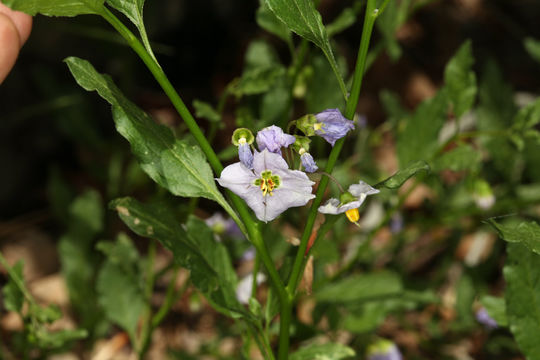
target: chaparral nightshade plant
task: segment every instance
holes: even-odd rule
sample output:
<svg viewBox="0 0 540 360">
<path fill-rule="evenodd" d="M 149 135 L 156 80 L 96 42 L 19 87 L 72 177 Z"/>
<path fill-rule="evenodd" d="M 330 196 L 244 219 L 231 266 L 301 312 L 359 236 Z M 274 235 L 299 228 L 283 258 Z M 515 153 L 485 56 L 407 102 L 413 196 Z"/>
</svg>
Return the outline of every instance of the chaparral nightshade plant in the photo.
<svg viewBox="0 0 540 360">
<path fill-rule="evenodd" d="M 252 170 L 240 162 L 229 165 L 222 172 L 220 178 L 216 179 L 220 185 L 229 189 L 242 198 L 255 213 L 259 220 L 267 222 L 274 219 L 288 208 L 302 206 L 315 197 L 311 192 L 314 182 L 310 181 L 305 173 L 297 170 L 290 170 L 285 160 L 278 154 L 270 152 L 266 149 L 261 152 L 255 152 Z"/>
</svg>

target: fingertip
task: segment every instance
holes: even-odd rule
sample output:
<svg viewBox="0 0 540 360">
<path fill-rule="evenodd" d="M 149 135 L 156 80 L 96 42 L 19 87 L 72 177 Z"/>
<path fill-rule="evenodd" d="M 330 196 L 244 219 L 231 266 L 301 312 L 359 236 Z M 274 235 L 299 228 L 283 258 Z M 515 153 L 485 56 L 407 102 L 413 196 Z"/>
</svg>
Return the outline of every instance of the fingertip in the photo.
<svg viewBox="0 0 540 360">
<path fill-rule="evenodd" d="M 0 51 L 0 82 L 1 84 L 13 66 L 18 55 L 20 47 L 20 38 L 16 26 L 13 22 L 10 17 L 5 14 L 0 12 L 0 44 L 2 44 L 2 51 Z"/>
<path fill-rule="evenodd" d="M 31 16 L 22 12 L 18 11 L 14 11 L 4 5 L 0 3 L 0 14 L 5 14 L 12 22 L 15 26 L 18 34 L 20 48 L 25 43 L 29 36 L 31 31 L 33 18 Z"/>
</svg>

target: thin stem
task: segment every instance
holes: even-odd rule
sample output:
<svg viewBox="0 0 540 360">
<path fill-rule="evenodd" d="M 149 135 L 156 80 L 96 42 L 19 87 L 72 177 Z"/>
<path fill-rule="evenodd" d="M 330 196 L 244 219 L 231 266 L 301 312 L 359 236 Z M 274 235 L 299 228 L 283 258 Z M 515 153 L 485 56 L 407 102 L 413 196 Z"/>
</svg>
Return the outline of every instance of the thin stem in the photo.
<svg viewBox="0 0 540 360">
<path fill-rule="evenodd" d="M 292 301 L 288 301 L 286 304 L 282 303 L 280 309 L 280 328 L 279 339 L 278 356 L 278 360 L 286 360 L 289 358 L 288 354 L 289 350 L 289 332 L 290 324 L 292 316 Z"/>
<path fill-rule="evenodd" d="M 114 27 L 127 42 L 132 49 L 137 53 L 165 92 L 184 121 L 189 130 L 198 143 L 208 160 L 215 173 L 220 174 L 223 169 L 222 164 L 195 120 L 159 65 L 146 50 L 139 40 L 135 37 L 131 31 L 107 9 L 103 7 L 100 15 Z M 283 283 L 269 254 L 268 249 L 262 238 L 258 222 L 254 221 L 244 202 L 240 198 L 229 191 L 227 192 L 236 209 L 240 218 L 239 219 L 233 209 L 227 209 L 228 203 L 219 203 L 224 207 L 243 230 L 254 245 L 261 258 L 261 260 L 265 267 L 272 283 L 277 292 L 281 306 L 290 306 L 290 299 Z"/>
<path fill-rule="evenodd" d="M 0 265 L 4 266 L 9 276 L 23 294 L 27 301 L 32 305 L 37 306 L 36 302 L 35 300 L 26 287 L 24 283 L 24 279 L 21 279 L 18 275 L 8 263 L 0 251 Z"/>
<path fill-rule="evenodd" d="M 345 117 L 351 119 L 353 118 L 359 98 L 369 45 L 372 31 L 375 20 L 380 13 L 376 7 L 376 0 L 368 0 L 365 16 L 363 29 L 351 91 L 351 94 L 347 101 Z M 325 191 L 329 181 L 327 177 L 323 177 L 319 184 L 315 198 L 309 212 L 307 221 L 302 236 L 300 245 L 294 263 L 292 272 L 287 285 L 287 290 L 291 297 L 294 295 L 303 271 L 303 262 L 304 256 L 315 220 L 317 214 L 317 210 L 321 203 Z M 343 146 L 345 138 L 337 141 L 330 154 L 325 171 L 327 173 L 331 173 Z"/>
<path fill-rule="evenodd" d="M 252 274 L 252 288 L 251 297 L 254 298 L 256 297 L 258 284 L 257 283 L 257 276 L 259 272 L 260 268 L 260 257 L 258 253 L 259 252 L 256 252 L 254 264 Z"/>
<path fill-rule="evenodd" d="M 139 342 L 139 359 L 143 359 L 148 347 L 152 331 L 151 321 L 152 317 L 152 311 L 151 298 L 153 290 L 155 277 L 153 269 L 155 261 L 156 247 L 156 240 L 150 239 L 148 250 L 146 272 L 145 297 L 147 304 L 146 314 L 142 325 L 140 341 Z"/>
<path fill-rule="evenodd" d="M 159 65 L 152 58 L 141 43 L 125 25 L 119 20 L 108 9 L 103 8 L 100 15 L 114 27 L 124 38 L 145 64 L 165 92 L 184 121 L 191 133 L 198 143 L 208 160 L 215 173 L 219 174 L 223 171 L 223 166 L 195 120 L 174 88 Z M 261 255 L 261 259 L 267 270 L 271 280 L 277 291 L 280 301 L 288 301 L 287 294 L 283 283 L 280 278 L 261 236 L 259 226 L 253 219 L 244 202 L 238 197 L 228 190 L 228 193 L 241 219 L 235 218 L 239 226 L 244 229 L 249 238 Z M 233 217 L 237 216 L 229 212 Z"/>
</svg>

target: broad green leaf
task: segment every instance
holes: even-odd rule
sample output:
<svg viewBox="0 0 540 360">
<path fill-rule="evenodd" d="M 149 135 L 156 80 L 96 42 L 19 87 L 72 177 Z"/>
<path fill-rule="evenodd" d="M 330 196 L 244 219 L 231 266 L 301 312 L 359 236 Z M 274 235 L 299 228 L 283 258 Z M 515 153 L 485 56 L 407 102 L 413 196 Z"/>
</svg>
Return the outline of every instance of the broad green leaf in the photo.
<svg viewBox="0 0 540 360">
<path fill-rule="evenodd" d="M 540 343 L 537 338 L 540 330 L 540 256 L 530 251 L 520 244 L 508 244 L 507 248 L 508 256 L 503 271 L 506 282 L 505 298 L 506 304 L 506 311 L 510 328 L 520 348 L 528 359 L 532 360 L 540 358 Z"/>
<path fill-rule="evenodd" d="M 243 74 L 236 84 L 232 91 L 237 97 L 248 95 L 252 95 L 264 93 L 270 91 L 273 87 L 276 81 L 284 77 L 286 72 L 284 67 L 279 61 L 278 57 L 275 51 L 266 41 L 256 40 L 250 43 L 245 55 L 245 64 Z"/>
<path fill-rule="evenodd" d="M 235 275 L 226 251 L 223 246 L 215 241 L 209 228 L 199 220 L 192 219 L 188 222 L 187 227 L 183 227 L 176 219 L 173 212 L 163 204 L 143 204 L 131 198 L 120 198 L 111 202 L 110 207 L 116 210 L 121 218 L 132 231 L 141 236 L 158 240 L 164 247 L 170 250 L 176 263 L 190 270 L 192 282 L 219 310 L 230 316 L 236 316 L 245 312 L 234 296 Z"/>
<path fill-rule="evenodd" d="M 506 299 L 492 296 L 483 296 L 480 300 L 481 303 L 486 310 L 488 314 L 492 319 L 496 321 L 499 326 L 506 327 L 508 323 L 506 312 L 506 305 L 505 300 Z"/>
<path fill-rule="evenodd" d="M 317 345 L 313 345 L 302 348 L 289 356 L 289 360 L 338 360 L 348 358 L 356 355 L 355 351 L 351 348 L 347 346 L 337 343 L 326 343 L 328 344 Z"/>
<path fill-rule="evenodd" d="M 256 20 L 258 25 L 265 30 L 277 36 L 286 42 L 292 44 L 292 38 L 291 33 L 287 26 L 280 20 L 274 14 L 268 7 L 265 0 L 260 0 L 260 5 L 256 13 Z"/>
<path fill-rule="evenodd" d="M 415 113 L 408 119 L 402 132 L 398 134 L 397 145 L 397 150 L 399 162 L 402 166 L 418 160 L 428 160 L 437 149 L 439 145 L 438 142 L 438 135 L 446 119 L 446 110 L 447 104 L 446 93 L 443 91 L 439 91 L 436 96 L 423 102 L 417 109 Z"/>
<path fill-rule="evenodd" d="M 287 119 L 287 116 L 291 99 L 291 94 L 288 80 L 286 74 L 283 74 L 283 76 L 276 79 L 272 87 L 267 92 L 263 94 L 260 110 L 260 117 L 263 126 L 268 126 L 275 124 L 282 123 L 284 119 Z"/>
<path fill-rule="evenodd" d="M 195 116 L 201 118 L 206 119 L 211 122 L 215 122 L 217 123 L 221 121 L 221 116 L 212 106 L 212 105 L 206 102 L 198 100 L 194 100 L 193 102 L 193 106 L 195 109 Z"/>
<path fill-rule="evenodd" d="M 114 244 L 102 242 L 97 245 L 98 249 L 103 249 L 107 257 L 105 264 L 101 266 L 97 281 L 98 300 L 108 318 L 113 322 L 125 330 L 130 336 L 133 343 L 135 342 L 138 324 L 140 318 L 143 314 L 146 307 L 146 302 L 144 294 L 142 276 L 139 266 L 140 262 L 137 251 L 129 238 L 125 234 L 120 234 Z"/>
<path fill-rule="evenodd" d="M 23 261 L 18 261 L 11 269 L 10 276 L 7 284 L 2 288 L 3 300 L 5 309 L 9 311 L 20 312 L 22 309 L 25 300 L 23 291 L 20 288 L 21 282 L 24 286 L 23 279 Z M 14 279 L 11 275 L 12 274 L 16 275 L 19 278 Z"/>
<path fill-rule="evenodd" d="M 531 57 L 537 61 L 540 62 L 540 41 L 530 37 L 528 37 L 524 39 L 523 44 L 525 48 Z"/>
<path fill-rule="evenodd" d="M 388 116 L 386 121 L 395 126 L 403 119 L 408 118 L 410 114 L 401 104 L 401 102 L 397 94 L 388 90 L 382 90 L 379 95 L 379 98 L 385 111 Z"/>
<path fill-rule="evenodd" d="M 455 116 L 459 118 L 467 111 L 471 108 L 475 100 L 477 92 L 476 77 L 474 73 L 471 69 L 474 63 L 474 59 L 472 53 L 471 41 L 466 41 L 460 48 L 450 61 L 447 63 L 444 74 L 445 83 L 448 90 L 448 99 L 452 102 Z"/>
<path fill-rule="evenodd" d="M 334 20 L 334 21 L 326 26 L 327 33 L 329 37 L 331 37 L 347 29 L 353 25 L 356 21 L 356 15 L 355 11 L 351 8 L 345 8 Z"/>
<path fill-rule="evenodd" d="M 55 349 L 60 348 L 64 346 L 68 343 L 74 341 L 80 340 L 85 338 L 88 336 L 88 332 L 84 329 L 75 329 L 73 330 L 61 330 L 52 332 L 44 331 L 39 331 L 34 334 L 38 345 L 40 348 L 49 349 Z"/>
<path fill-rule="evenodd" d="M 395 34 L 398 28 L 402 25 L 405 20 L 403 13 L 404 9 L 406 13 L 410 0 L 403 1 L 389 1 L 382 15 L 377 20 L 376 25 L 382 34 L 384 41 L 384 45 L 391 60 L 396 61 L 401 56 L 402 52 L 401 48 L 396 38 Z"/>
<path fill-rule="evenodd" d="M 538 137 L 538 131 L 534 128 L 540 121 L 540 98 L 532 102 L 521 108 L 513 119 L 512 132 L 510 138 L 521 152 L 525 146 L 525 139 L 529 137 L 533 138 L 533 139 Z"/>
<path fill-rule="evenodd" d="M 264 93 L 270 90 L 276 81 L 285 74 L 285 69 L 281 66 L 274 66 L 270 67 L 264 67 L 251 69 L 244 72 L 238 83 L 233 90 L 234 94 L 239 97 L 246 95 L 252 95 Z"/>
<path fill-rule="evenodd" d="M 143 9 L 145 0 L 106 0 L 107 4 L 124 14 L 137 28 L 141 36 L 142 41 L 145 47 L 151 56 L 155 59 L 147 34 L 144 24 L 143 17 Z"/>
<path fill-rule="evenodd" d="M 376 273 L 355 275 L 349 277 L 345 279 L 325 286 L 314 294 L 316 299 L 321 302 L 340 303 L 366 301 L 373 299 L 390 295 L 395 295 L 401 293 L 403 289 L 400 278 L 394 273 L 385 271 Z"/>
<path fill-rule="evenodd" d="M 505 225 L 498 223 L 493 219 L 488 219 L 487 222 L 495 228 L 503 240 L 513 243 L 521 243 L 529 249 L 537 254 L 540 254 L 540 226 L 535 222 L 521 222 L 518 226 L 510 225 Z"/>
<path fill-rule="evenodd" d="M 317 113 L 330 108 L 337 108 L 344 110 L 345 106 L 345 102 L 339 91 L 339 85 L 332 73 L 332 70 L 327 61 L 320 55 L 315 55 L 312 60 L 312 74 L 307 80 L 306 92 L 305 96 L 306 104 L 306 109 L 308 113 Z M 346 68 L 345 61 L 341 61 L 344 59 L 339 59 L 340 67 Z"/>
<path fill-rule="evenodd" d="M 469 145 L 462 145 L 442 154 L 433 164 L 434 171 L 450 170 L 455 171 L 473 170 L 481 162 L 481 154 Z"/>
<path fill-rule="evenodd" d="M 407 168 L 400 170 L 395 174 L 376 185 L 378 187 L 383 186 L 389 189 L 395 189 L 401 187 L 403 183 L 413 176 L 422 171 L 426 172 L 430 172 L 430 166 L 424 161 L 417 161 L 417 162 L 410 164 Z"/>
<path fill-rule="evenodd" d="M 89 190 L 76 198 L 69 207 L 69 215 L 66 220 L 69 225 L 68 231 L 59 239 L 58 248 L 62 271 L 69 293 L 71 304 L 80 316 L 81 326 L 93 332 L 103 317 L 95 301 L 96 295 L 94 284 L 97 272 L 96 265 L 99 261 L 98 253 L 94 250 L 94 238 L 103 230 L 104 213 L 103 204 L 99 193 L 93 190 Z"/>
<path fill-rule="evenodd" d="M 322 50 L 330 64 L 338 80 L 341 91 L 345 98 L 347 93 L 339 68 L 332 51 L 328 35 L 320 14 L 317 10 L 312 0 L 265 0 L 270 9 L 281 21 L 287 25 L 289 29 L 304 38 L 312 42 Z"/>
<path fill-rule="evenodd" d="M 98 14 L 102 11 L 104 0 L 0 0 L 3 3 L 14 10 L 24 12 L 33 16 L 39 13 L 48 16 L 74 16 L 84 14 Z"/>
<path fill-rule="evenodd" d="M 152 179 L 175 195 L 187 197 L 204 197 L 218 202 L 230 213 L 234 213 L 222 195 L 216 187 L 212 171 L 201 149 L 184 141 L 176 139 L 170 129 L 164 126 L 156 124 L 150 117 L 125 97 L 108 76 L 99 74 L 88 61 L 71 57 L 65 60 L 78 83 L 85 89 L 89 91 L 95 90 L 106 100 L 113 105 L 113 117 L 115 121 L 117 130 L 130 142 L 132 151 L 138 159 L 142 168 Z"/>
</svg>

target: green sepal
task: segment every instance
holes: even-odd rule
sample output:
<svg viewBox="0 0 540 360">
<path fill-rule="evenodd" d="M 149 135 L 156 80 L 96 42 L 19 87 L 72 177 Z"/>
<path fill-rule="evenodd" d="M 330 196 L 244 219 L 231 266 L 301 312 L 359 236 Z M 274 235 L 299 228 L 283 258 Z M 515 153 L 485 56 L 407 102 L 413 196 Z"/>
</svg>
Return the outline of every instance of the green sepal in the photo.
<svg viewBox="0 0 540 360">
<path fill-rule="evenodd" d="M 254 136 L 252 132 L 249 129 L 245 128 L 237 128 L 233 133 L 232 138 L 232 142 L 235 146 L 239 146 L 240 144 L 240 139 L 244 138 L 245 139 L 247 144 L 251 145 L 252 144 L 254 140 Z"/>
</svg>

